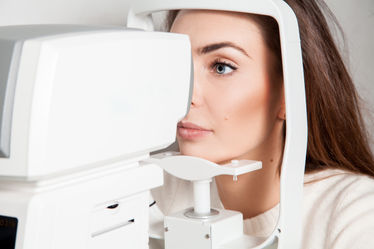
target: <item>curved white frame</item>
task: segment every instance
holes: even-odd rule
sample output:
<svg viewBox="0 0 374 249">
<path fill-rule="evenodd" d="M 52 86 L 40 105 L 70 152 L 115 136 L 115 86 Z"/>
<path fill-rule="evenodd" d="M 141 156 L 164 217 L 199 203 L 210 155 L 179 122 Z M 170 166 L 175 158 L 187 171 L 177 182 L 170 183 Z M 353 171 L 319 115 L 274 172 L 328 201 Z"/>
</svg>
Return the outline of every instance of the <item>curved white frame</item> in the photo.
<svg viewBox="0 0 374 249">
<path fill-rule="evenodd" d="M 272 233 L 267 240 L 256 248 L 263 248 L 271 243 L 278 236 L 278 249 L 285 249 L 300 248 L 302 232 L 302 214 L 303 184 L 307 142 L 307 119 L 305 93 L 302 57 L 297 19 L 291 8 L 283 0 L 237 0 L 233 1 L 225 0 L 164 0 L 160 1 L 150 0 L 142 0 L 134 2 L 128 16 L 127 27 L 139 28 L 147 30 L 153 30 L 153 22 L 151 17 L 151 13 L 167 10 L 180 9 L 199 9 L 222 10 L 267 15 L 273 17 L 278 22 L 280 35 L 283 69 L 284 86 L 287 121 L 286 130 L 286 138 L 282 164 L 280 200 L 280 214 L 276 229 Z"/>
</svg>

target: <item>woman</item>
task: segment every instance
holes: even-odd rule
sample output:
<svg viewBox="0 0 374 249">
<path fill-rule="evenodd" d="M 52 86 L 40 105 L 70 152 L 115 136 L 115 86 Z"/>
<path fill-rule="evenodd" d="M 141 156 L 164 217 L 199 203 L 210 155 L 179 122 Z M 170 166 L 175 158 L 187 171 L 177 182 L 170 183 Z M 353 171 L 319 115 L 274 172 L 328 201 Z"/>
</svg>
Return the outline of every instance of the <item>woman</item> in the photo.
<svg viewBox="0 0 374 249">
<path fill-rule="evenodd" d="M 200 10 L 183 10 L 168 13 L 170 32 L 182 33 L 190 36 L 194 63 L 194 89 L 190 112 L 178 125 L 177 139 L 182 154 L 201 157 L 223 165 L 233 159 L 249 159 L 263 161 L 263 169 L 239 177 L 239 181 L 233 182 L 232 177 L 224 176 L 216 177 L 212 187 L 212 206 L 243 212 L 245 233 L 256 236 L 269 236 L 277 223 L 279 207 L 279 177 L 285 134 L 286 119 L 282 80 L 282 69 L 278 25 L 271 17 L 231 12 Z M 374 163 L 358 104 L 358 98 L 352 81 L 335 46 L 321 8 L 328 8 L 317 0 L 286 0 L 297 16 L 299 24 L 303 57 L 308 116 L 308 145 L 304 184 L 303 229 L 302 248 L 350 249 L 355 248 L 373 248 L 374 224 Z M 152 193 L 163 213 L 170 213 L 192 205 L 192 198 L 189 183 L 166 175 L 164 187 Z"/>
</svg>

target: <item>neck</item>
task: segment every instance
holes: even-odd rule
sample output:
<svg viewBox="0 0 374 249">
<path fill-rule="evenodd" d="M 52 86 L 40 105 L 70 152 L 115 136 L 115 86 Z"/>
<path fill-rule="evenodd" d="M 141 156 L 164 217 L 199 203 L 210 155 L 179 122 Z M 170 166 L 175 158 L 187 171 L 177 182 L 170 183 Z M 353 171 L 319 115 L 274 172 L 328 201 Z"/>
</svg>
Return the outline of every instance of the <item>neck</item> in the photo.
<svg viewBox="0 0 374 249">
<path fill-rule="evenodd" d="M 272 208 L 278 204 L 280 200 L 280 184 L 279 169 L 282 159 L 284 139 L 277 137 L 277 139 L 272 139 L 262 146 L 265 149 L 260 149 L 265 153 L 256 153 L 258 156 L 249 156 L 254 154 L 252 153 L 240 157 L 237 159 L 249 159 L 262 161 L 262 169 L 239 176 L 237 181 L 233 181 L 232 176 L 223 175 L 215 177 L 218 191 L 221 201 L 225 209 L 235 210 L 242 213 L 244 219 L 251 218 L 256 216 Z"/>
<path fill-rule="evenodd" d="M 234 182 L 231 176 L 218 176 L 215 178 L 220 198 L 225 209 L 235 210 L 243 213 L 243 218 L 245 219 L 254 217 L 270 209 L 279 203 L 280 183 L 279 177 L 274 174 L 265 174 L 263 169 L 259 171 L 253 172 L 248 174 L 239 176 L 238 181 Z"/>
</svg>

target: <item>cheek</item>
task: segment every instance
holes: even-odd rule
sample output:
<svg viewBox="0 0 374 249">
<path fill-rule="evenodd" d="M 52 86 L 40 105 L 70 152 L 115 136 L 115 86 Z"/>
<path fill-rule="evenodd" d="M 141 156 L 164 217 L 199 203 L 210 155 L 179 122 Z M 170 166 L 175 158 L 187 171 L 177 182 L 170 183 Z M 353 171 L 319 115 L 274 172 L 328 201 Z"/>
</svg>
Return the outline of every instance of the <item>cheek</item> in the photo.
<svg viewBox="0 0 374 249">
<path fill-rule="evenodd" d="M 234 153 L 243 153 L 243 150 L 251 150 L 264 140 L 268 132 L 272 122 L 272 114 L 270 81 L 266 78 L 259 75 L 252 75 L 249 79 L 246 77 L 239 78 L 234 82 L 235 86 L 230 87 L 225 93 L 221 100 L 215 102 L 217 112 L 215 115 L 217 119 L 216 133 L 220 143 Z"/>
</svg>

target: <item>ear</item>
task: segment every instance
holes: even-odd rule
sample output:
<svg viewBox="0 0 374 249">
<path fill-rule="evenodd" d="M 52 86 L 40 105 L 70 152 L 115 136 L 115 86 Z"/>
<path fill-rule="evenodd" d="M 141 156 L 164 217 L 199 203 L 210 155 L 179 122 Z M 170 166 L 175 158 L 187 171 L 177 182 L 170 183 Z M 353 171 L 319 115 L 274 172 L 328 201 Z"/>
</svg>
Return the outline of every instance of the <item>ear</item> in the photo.
<svg viewBox="0 0 374 249">
<path fill-rule="evenodd" d="M 286 113 L 285 98 L 284 89 L 282 86 L 282 91 L 281 95 L 280 106 L 279 110 L 278 115 L 277 117 L 282 120 L 286 120 Z"/>
</svg>

